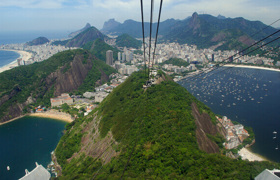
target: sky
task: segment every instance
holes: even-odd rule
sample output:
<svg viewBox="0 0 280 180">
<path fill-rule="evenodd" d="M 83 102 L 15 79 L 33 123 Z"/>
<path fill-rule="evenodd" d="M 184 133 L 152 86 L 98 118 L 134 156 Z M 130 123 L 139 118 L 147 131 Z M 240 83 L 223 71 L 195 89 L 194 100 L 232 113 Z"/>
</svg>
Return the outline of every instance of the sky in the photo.
<svg viewBox="0 0 280 180">
<path fill-rule="evenodd" d="M 0 32 L 19 31 L 26 31 L 57 30 L 61 31 L 66 30 L 68 31 L 81 29 L 87 22 L 101 30 L 103 26 L 104 22 L 112 18 L 121 23 L 128 19 L 132 19 L 137 21 L 141 21 L 140 4 L 140 0 L 0 0 Z M 163 6 L 161 19 L 162 21 L 170 18 L 179 19 L 184 19 L 190 16 L 195 12 L 199 14 L 209 14 L 214 16 L 221 15 L 232 18 L 239 17 L 254 21 L 259 20 L 268 25 L 279 19 L 280 19 L 280 0 L 195 0 L 163 0 Z M 149 21 L 150 4 L 151 0 L 143 0 L 145 21 Z M 154 11 L 154 21 L 158 20 L 157 19 L 160 0 L 154 0 L 155 4 Z M 272 26 L 276 27 L 280 27 L 280 20 Z"/>
</svg>

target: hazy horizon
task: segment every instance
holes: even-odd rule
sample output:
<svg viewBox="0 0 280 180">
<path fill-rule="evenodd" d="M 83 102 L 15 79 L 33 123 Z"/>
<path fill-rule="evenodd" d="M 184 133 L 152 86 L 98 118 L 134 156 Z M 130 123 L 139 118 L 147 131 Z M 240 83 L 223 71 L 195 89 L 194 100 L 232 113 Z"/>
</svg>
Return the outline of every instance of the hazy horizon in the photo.
<svg viewBox="0 0 280 180">
<path fill-rule="evenodd" d="M 0 2 L 0 21 L 1 31 L 14 31 L 15 29 L 19 31 L 28 31 L 33 30 L 37 31 L 42 30 L 78 30 L 85 26 L 86 22 L 99 29 L 103 27 L 104 22 L 113 18 L 117 21 L 123 23 L 125 20 L 130 19 L 137 21 L 141 21 L 140 6 L 140 1 L 132 0 L 81 0 L 77 1 L 69 0 L 8 0 L 10 1 Z M 280 1 L 276 0 L 260 1 L 262 0 L 230 0 L 226 1 L 220 0 L 202 0 L 198 1 L 190 0 L 185 1 L 181 0 L 174 1 L 170 0 L 163 1 L 162 18 L 161 16 L 162 21 L 172 18 L 177 19 L 184 19 L 192 15 L 193 11 L 199 14 L 209 14 L 215 16 L 221 15 L 232 18 L 242 17 L 251 21 L 255 21 L 258 20 L 268 25 L 280 18 Z M 150 1 L 144 0 L 145 21 L 149 21 Z M 154 15 L 154 22 L 157 18 L 160 0 L 155 0 Z M 278 22 L 273 25 L 275 27 L 280 27 L 280 22 Z"/>
</svg>

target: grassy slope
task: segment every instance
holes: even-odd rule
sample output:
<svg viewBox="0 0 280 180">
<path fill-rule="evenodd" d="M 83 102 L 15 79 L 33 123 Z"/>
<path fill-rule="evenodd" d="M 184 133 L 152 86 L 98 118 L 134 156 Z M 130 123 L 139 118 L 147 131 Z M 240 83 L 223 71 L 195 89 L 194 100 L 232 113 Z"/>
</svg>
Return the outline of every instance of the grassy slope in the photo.
<svg viewBox="0 0 280 180">
<path fill-rule="evenodd" d="M 194 119 L 191 113 L 191 104 L 193 101 L 197 103 L 200 111 L 208 112 L 213 115 L 205 105 L 198 101 L 182 87 L 174 82 L 168 81 L 164 82 L 159 85 L 151 87 L 145 92 L 142 88 L 144 81 L 143 77 L 141 73 L 134 73 L 129 79 L 117 88 L 105 99 L 97 110 L 99 114 L 102 118 L 100 124 L 99 129 L 103 138 L 110 129 L 115 139 L 120 143 L 115 149 L 120 152 L 119 156 L 114 158 L 99 171 L 101 164 L 100 160 L 83 156 L 68 163 L 59 159 L 63 169 L 63 175 L 60 179 L 87 178 L 95 177 L 98 179 L 120 179 L 125 168 L 124 178 L 138 178 L 143 179 L 147 178 L 172 179 L 176 178 L 181 179 L 189 178 L 194 179 L 230 179 L 234 178 L 239 179 L 249 179 L 255 176 L 266 168 L 279 168 L 279 165 L 272 164 L 267 162 L 248 162 L 240 160 L 233 160 L 218 154 L 207 154 L 199 150 L 196 140 Z M 65 138 L 66 136 L 75 137 L 73 134 L 78 134 L 83 131 L 80 127 L 81 122 L 90 122 L 92 118 L 88 119 L 79 119 L 72 129 L 71 132 L 67 131 L 56 151 L 57 156 L 63 156 L 67 149 L 59 146 L 62 144 L 67 145 L 69 141 L 75 141 L 77 138 Z M 129 158 L 129 166 L 126 166 Z M 77 150 L 72 150 L 72 154 Z"/>
</svg>

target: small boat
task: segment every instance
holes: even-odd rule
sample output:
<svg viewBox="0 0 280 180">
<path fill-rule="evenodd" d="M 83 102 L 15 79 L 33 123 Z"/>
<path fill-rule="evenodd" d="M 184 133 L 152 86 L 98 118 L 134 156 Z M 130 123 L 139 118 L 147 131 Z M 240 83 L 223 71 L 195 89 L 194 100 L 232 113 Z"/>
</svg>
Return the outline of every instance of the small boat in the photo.
<svg viewBox="0 0 280 180">
<path fill-rule="evenodd" d="M 7 166 L 7 171 L 11 170 L 10 169 L 10 168 L 11 167 Z"/>
<path fill-rule="evenodd" d="M 278 144 L 277 147 L 274 149 L 278 150 Z"/>
<path fill-rule="evenodd" d="M 275 132 L 274 130 L 273 134 L 277 134 L 276 130 Z"/>
</svg>

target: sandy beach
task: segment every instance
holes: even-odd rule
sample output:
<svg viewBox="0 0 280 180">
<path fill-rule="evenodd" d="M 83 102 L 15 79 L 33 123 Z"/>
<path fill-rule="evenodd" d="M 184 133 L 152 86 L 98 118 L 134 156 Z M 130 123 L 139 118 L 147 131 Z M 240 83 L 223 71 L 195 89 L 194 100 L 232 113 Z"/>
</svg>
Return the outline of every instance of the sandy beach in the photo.
<svg viewBox="0 0 280 180">
<path fill-rule="evenodd" d="M 39 117 L 48 118 L 60 120 L 67 122 L 69 122 L 69 123 L 73 121 L 73 119 L 70 114 L 69 114 L 62 112 L 56 111 L 58 110 L 50 109 L 52 110 L 41 113 L 36 113 L 28 114 L 28 116 L 32 116 Z"/>
<path fill-rule="evenodd" d="M 21 59 L 26 61 L 28 60 L 32 57 L 32 53 L 24 51 L 12 50 L 6 50 L 6 49 L 3 51 L 12 51 L 16 52 L 20 54 L 20 57 L 18 58 L 23 58 Z M 11 63 L 0 68 L 0 73 L 7 70 L 14 68 L 14 67 L 18 66 L 17 60 L 16 60 L 12 62 Z"/>
<path fill-rule="evenodd" d="M 257 69 L 268 70 L 280 72 L 280 69 L 271 68 L 265 67 L 256 66 L 244 65 L 239 65 L 231 64 L 222 65 L 225 67 L 231 67 L 246 68 L 250 68 Z"/>
<path fill-rule="evenodd" d="M 25 116 L 30 116 L 37 117 L 48 118 L 64 121 L 69 123 L 73 121 L 74 119 L 70 116 L 72 115 L 62 112 L 58 112 L 57 110 L 51 109 L 52 110 L 41 113 L 37 113 L 27 114 L 10 120 L 2 123 L 0 123 L 0 126 L 4 124 L 9 123 Z"/>
<path fill-rule="evenodd" d="M 254 153 L 253 153 L 246 148 L 242 148 L 242 149 L 238 151 L 238 153 L 242 158 L 242 160 L 255 161 L 265 161 L 267 160 L 258 155 Z"/>
</svg>

